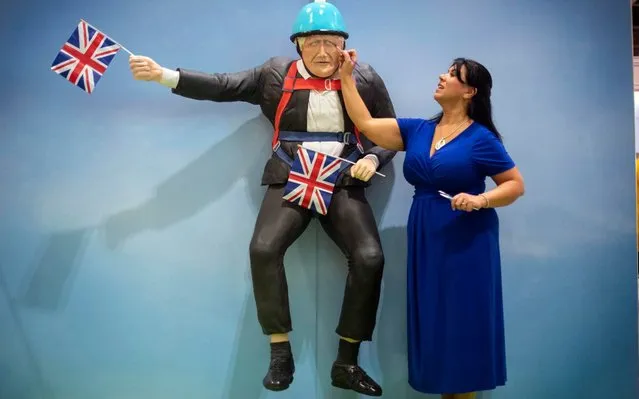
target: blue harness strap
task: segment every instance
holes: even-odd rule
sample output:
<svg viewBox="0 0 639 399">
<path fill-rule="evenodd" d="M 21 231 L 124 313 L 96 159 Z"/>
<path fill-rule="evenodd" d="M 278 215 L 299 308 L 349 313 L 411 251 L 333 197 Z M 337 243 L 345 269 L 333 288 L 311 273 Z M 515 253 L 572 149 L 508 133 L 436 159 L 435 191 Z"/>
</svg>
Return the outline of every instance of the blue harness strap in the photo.
<svg viewBox="0 0 639 399">
<path fill-rule="evenodd" d="M 279 136 L 279 141 L 320 142 L 338 142 L 346 144 L 359 144 L 356 136 L 350 132 L 307 132 L 285 131 L 280 131 Z"/>
<path fill-rule="evenodd" d="M 277 146 L 274 152 L 278 157 L 290 166 L 292 166 L 294 159 L 292 158 L 282 149 L 281 145 L 277 145 Z"/>
</svg>

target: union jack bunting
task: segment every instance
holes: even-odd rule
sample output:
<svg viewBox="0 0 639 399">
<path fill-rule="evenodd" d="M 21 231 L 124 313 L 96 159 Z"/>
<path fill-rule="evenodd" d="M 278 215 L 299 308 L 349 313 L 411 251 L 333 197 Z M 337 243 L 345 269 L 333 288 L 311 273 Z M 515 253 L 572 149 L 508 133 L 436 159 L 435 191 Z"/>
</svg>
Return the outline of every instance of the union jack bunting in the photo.
<svg viewBox="0 0 639 399">
<path fill-rule="evenodd" d="M 297 151 L 297 156 L 292 164 L 287 183 L 284 192 L 283 199 L 323 215 L 327 214 L 331 200 L 335 183 L 339 173 L 342 164 L 341 160 L 322 153 L 319 153 L 300 146 Z"/>
<path fill-rule="evenodd" d="M 51 70 L 64 77 L 70 82 L 91 94 L 103 74 L 121 47 L 103 33 L 82 20 L 62 47 L 52 64 Z"/>
</svg>

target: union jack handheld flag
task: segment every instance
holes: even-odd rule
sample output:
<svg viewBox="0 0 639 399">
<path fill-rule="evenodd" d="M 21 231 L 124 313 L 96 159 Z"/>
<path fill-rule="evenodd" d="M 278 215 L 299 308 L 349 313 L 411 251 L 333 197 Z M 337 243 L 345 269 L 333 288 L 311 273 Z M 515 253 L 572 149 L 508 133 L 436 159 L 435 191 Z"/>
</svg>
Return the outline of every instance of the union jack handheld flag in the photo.
<svg viewBox="0 0 639 399">
<path fill-rule="evenodd" d="M 82 19 L 67 41 L 60 50 L 52 64 L 51 70 L 64 77 L 70 82 L 91 94 L 96 85 L 119 50 L 121 46 L 101 32 L 93 27 Z"/>
<path fill-rule="evenodd" d="M 292 165 L 284 192 L 283 199 L 323 215 L 327 214 L 330 204 L 336 180 L 339 174 L 342 163 L 340 159 L 299 146 L 297 152 L 297 156 Z"/>
</svg>

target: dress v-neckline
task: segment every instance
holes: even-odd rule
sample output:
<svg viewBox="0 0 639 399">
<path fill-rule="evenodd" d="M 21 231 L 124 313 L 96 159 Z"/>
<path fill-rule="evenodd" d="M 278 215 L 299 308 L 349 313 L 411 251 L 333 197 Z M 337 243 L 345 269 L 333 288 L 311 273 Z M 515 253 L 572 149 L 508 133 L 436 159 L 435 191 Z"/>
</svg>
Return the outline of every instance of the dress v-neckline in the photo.
<svg viewBox="0 0 639 399">
<path fill-rule="evenodd" d="M 428 160 L 431 162 L 435 155 L 442 151 L 444 148 L 448 146 L 469 130 L 475 123 L 474 119 L 469 125 L 458 134 L 449 141 L 442 147 L 438 150 L 434 148 L 435 133 L 437 125 L 432 129 L 429 142 L 430 142 L 428 149 L 428 153 L 429 155 Z"/>
</svg>

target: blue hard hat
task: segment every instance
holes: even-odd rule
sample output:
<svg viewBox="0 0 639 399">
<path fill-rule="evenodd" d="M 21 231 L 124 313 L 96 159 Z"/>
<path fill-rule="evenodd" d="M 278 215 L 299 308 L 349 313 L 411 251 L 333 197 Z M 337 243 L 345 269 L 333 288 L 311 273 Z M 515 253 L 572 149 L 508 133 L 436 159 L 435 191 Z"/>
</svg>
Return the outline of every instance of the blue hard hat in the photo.
<svg viewBox="0 0 639 399">
<path fill-rule="evenodd" d="M 323 0 L 316 0 L 312 3 L 308 4 L 301 9 L 293 25 L 292 34 L 290 38 L 292 42 L 298 37 L 314 34 L 334 34 L 339 35 L 347 39 L 349 35 L 346 31 L 345 25 L 341 13 L 334 5 Z"/>
</svg>

